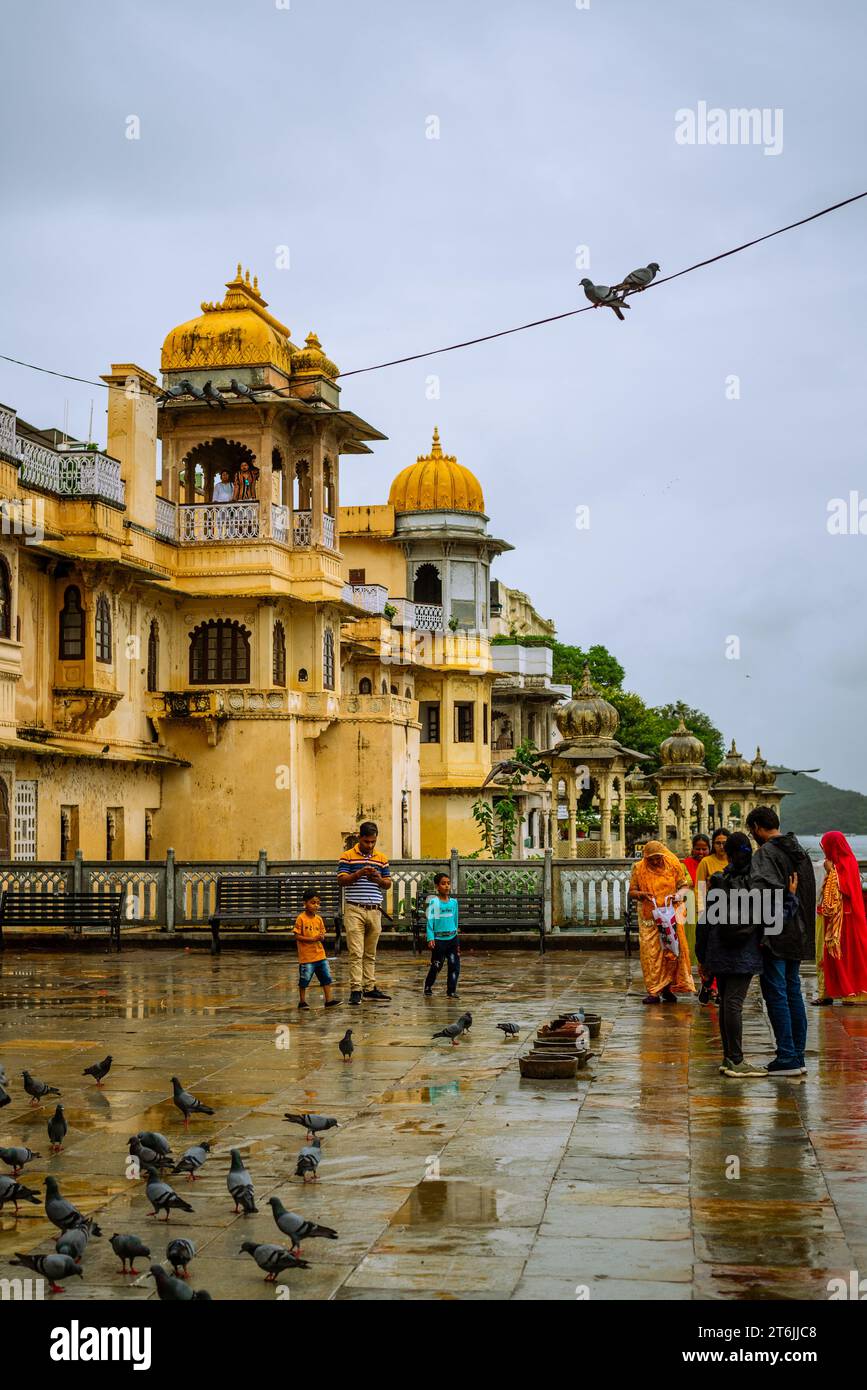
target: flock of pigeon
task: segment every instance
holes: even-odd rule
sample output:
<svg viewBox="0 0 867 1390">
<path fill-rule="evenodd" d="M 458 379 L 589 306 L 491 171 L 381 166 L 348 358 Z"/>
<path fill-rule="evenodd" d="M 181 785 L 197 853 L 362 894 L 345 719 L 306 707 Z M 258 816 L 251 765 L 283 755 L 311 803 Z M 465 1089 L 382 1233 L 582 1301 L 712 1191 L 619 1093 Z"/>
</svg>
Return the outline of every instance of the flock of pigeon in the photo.
<svg viewBox="0 0 867 1390">
<path fill-rule="evenodd" d="M 654 280 L 660 269 L 659 263 L 651 262 L 646 266 L 632 271 L 617 284 L 612 286 L 595 284 L 587 277 L 583 278 L 580 283 L 584 289 L 585 296 L 595 307 L 610 307 L 620 321 L 625 321 L 622 310 L 632 307 L 624 301 L 627 295 L 645 290 Z"/>
<path fill-rule="evenodd" d="M 56 1177 L 46 1176 L 44 1206 L 47 1219 L 59 1229 L 53 1254 L 29 1254 L 16 1251 L 12 1264 L 25 1267 L 47 1280 L 51 1293 L 65 1292 L 59 1280 L 83 1276 L 82 1259 L 90 1239 L 103 1235 L 93 1217 L 85 1217 L 61 1192 Z M 191 1183 L 210 1156 L 211 1142 L 202 1139 L 177 1158 L 164 1134 L 142 1130 L 128 1139 L 129 1153 L 137 1165 L 136 1174 L 146 1176 L 146 1195 L 156 1219 L 164 1212 L 167 1225 L 172 1211 L 192 1213 L 194 1208 L 165 1178 L 166 1169 L 172 1176 L 185 1174 Z M 302 1242 L 319 1238 L 338 1240 L 337 1230 L 305 1219 L 285 1206 L 278 1196 L 268 1198 L 275 1225 L 288 1244 L 244 1240 L 238 1253 L 250 1255 L 271 1283 L 285 1270 L 310 1268 L 309 1262 L 301 1257 Z M 165 1254 L 172 1273 L 156 1262 L 149 1265 L 159 1298 L 165 1301 L 210 1300 L 210 1293 L 190 1288 L 187 1269 L 197 1253 L 193 1241 L 185 1237 L 169 1240 Z M 0 1147 L 0 1161 L 11 1169 L 11 1175 L 0 1175 L 0 1212 L 10 1202 L 17 1216 L 20 1202 L 40 1204 L 39 1194 L 18 1179 L 27 1165 L 42 1156 L 26 1146 Z M 317 1180 L 321 1155 L 321 1135 L 339 1124 L 335 1118 L 318 1114 L 286 1112 L 285 1119 L 306 1129 L 306 1141 L 298 1153 L 295 1174 L 305 1182 Z M 236 1214 L 258 1215 L 252 1178 L 237 1148 L 231 1149 L 227 1186 Z M 121 1264 L 120 1274 L 139 1275 L 135 1260 L 151 1258 L 151 1248 L 133 1233 L 114 1233 L 108 1242 Z M 183 1117 L 185 1131 L 194 1115 L 214 1116 L 215 1111 L 183 1087 L 178 1077 L 172 1077 L 173 1103 Z M 68 1127 L 60 1101 L 46 1122 L 50 1154 L 61 1154 Z M 61 1091 L 23 1070 L 23 1088 L 37 1107 Z M 473 1024 L 469 1011 L 431 1037 L 447 1039 L 454 1047 Z M 111 1055 L 83 1070 L 100 1088 L 114 1063 Z M 354 1047 L 350 1028 L 337 1043 L 344 1063 L 352 1061 Z M 11 1102 L 5 1070 L 0 1066 L 0 1110 Z M 518 1034 L 518 1024 L 507 1022 L 496 1024 L 507 1039 Z"/>
<path fill-rule="evenodd" d="M 202 388 L 185 379 L 180 382 L 164 390 L 158 398 L 159 403 L 181 399 L 186 396 L 203 401 L 213 408 L 228 409 L 228 403 L 222 392 L 208 379 Z M 252 388 L 232 377 L 230 384 L 232 393 L 241 400 L 253 402 L 257 402 L 256 388 Z"/>
</svg>

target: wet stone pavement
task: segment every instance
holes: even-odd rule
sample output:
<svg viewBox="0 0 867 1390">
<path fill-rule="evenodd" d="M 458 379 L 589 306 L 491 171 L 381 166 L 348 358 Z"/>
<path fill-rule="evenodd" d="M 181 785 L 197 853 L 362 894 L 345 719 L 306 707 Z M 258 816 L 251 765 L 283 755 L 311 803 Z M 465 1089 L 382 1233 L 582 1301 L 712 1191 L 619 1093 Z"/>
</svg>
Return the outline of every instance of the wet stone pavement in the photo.
<svg viewBox="0 0 867 1390">
<path fill-rule="evenodd" d="M 380 984 L 393 993 L 393 1003 L 323 1011 L 318 987 L 310 988 L 311 1012 L 296 1011 L 295 964 L 287 955 L 130 949 L 116 957 L 7 950 L 0 960 L 0 1062 L 9 1074 L 12 1103 L 0 1112 L 0 1144 L 24 1144 L 42 1153 L 21 1178 L 39 1191 L 48 1173 L 82 1212 L 95 1214 L 105 1234 L 84 1252 L 84 1280 L 71 1279 L 56 1300 L 155 1298 L 151 1276 L 123 1277 L 107 1241 L 114 1232 L 139 1234 L 162 1260 L 168 1238 L 186 1234 L 198 1247 L 191 1282 L 220 1299 L 293 1299 L 826 1299 L 828 1279 L 867 1270 L 867 1008 L 810 1009 L 807 1078 L 734 1082 L 719 1076 L 715 1010 L 689 1002 L 645 1009 L 638 967 L 613 954 L 466 952 L 459 1001 L 421 996 L 423 961 L 388 953 L 381 957 Z M 605 1018 L 594 1061 L 577 1082 L 522 1081 L 516 1060 L 542 1021 L 581 1002 Z M 196 1182 L 171 1178 L 195 1212 L 151 1219 L 143 1182 L 127 1175 L 127 1137 L 145 1128 L 164 1132 L 177 1155 L 198 1138 L 212 1140 L 212 1156 Z M 276 1193 L 291 1210 L 337 1229 L 340 1239 L 305 1243 L 310 1269 L 284 1272 L 275 1291 L 240 1247 L 243 1240 L 282 1242 L 266 1200 Z M 38 1206 L 0 1212 L 0 1278 L 28 1274 L 8 1264 L 14 1251 L 49 1251 L 56 1233 Z M 284 1110 L 326 1112 L 341 1123 L 324 1137 L 319 1182 L 304 1184 L 293 1173 L 305 1132 L 282 1119 Z M 62 1154 L 50 1158 L 45 1123 L 54 1105 L 30 1106 L 21 1084 L 22 1067 L 60 1089 L 70 1128 Z M 229 1149 L 239 1147 L 254 1178 L 259 1216 L 235 1216 L 226 1187 Z M 747 1056 L 769 1057 L 769 1029 L 753 985 L 745 1011 Z M 217 1114 L 192 1117 L 188 1138 L 170 1098 L 173 1073 Z M 474 1026 L 456 1048 L 430 1036 L 467 1008 Z M 116 1061 L 102 1091 L 80 1072 L 109 1051 Z M 354 1029 L 355 1061 L 344 1065 L 336 1045 L 348 1025 Z M 505 1040 L 495 1024 L 511 1019 L 522 1028 L 518 1039 Z"/>
</svg>

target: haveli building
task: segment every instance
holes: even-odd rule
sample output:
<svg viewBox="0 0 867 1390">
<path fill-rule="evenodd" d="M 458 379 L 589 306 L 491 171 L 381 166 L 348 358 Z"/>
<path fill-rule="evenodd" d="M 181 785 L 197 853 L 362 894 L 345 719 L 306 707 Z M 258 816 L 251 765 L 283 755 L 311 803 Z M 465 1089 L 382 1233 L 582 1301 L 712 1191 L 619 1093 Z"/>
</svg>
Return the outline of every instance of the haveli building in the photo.
<svg viewBox="0 0 867 1390">
<path fill-rule="evenodd" d="M 173 847 L 183 859 L 250 859 L 263 847 L 271 858 L 330 858 L 364 817 L 379 821 L 383 842 L 396 858 L 473 851 L 479 843 L 471 808 L 494 764 L 493 742 L 504 742 L 499 686 L 514 728 L 545 742 L 560 692 L 550 684 L 550 652 L 529 681 L 519 649 L 490 646 L 491 627 L 507 608 L 532 629 L 535 613 L 525 595 L 497 586 L 492 610 L 490 565 L 509 545 L 489 535 L 481 486 L 434 438 L 431 450 L 398 474 L 385 505 L 340 508 L 340 458 L 364 454 L 385 435 L 341 404 L 337 368 L 312 332 L 301 348 L 239 265 L 224 297 L 169 333 L 162 347 L 162 382 L 136 364 L 115 364 L 103 379 L 109 389 L 106 451 L 27 426 L 9 407 L 0 407 L 0 494 L 4 502 L 0 610 L 0 857 L 26 859 L 149 859 Z M 521 791 L 526 810 L 523 844 L 545 848 L 544 788 Z"/>
</svg>

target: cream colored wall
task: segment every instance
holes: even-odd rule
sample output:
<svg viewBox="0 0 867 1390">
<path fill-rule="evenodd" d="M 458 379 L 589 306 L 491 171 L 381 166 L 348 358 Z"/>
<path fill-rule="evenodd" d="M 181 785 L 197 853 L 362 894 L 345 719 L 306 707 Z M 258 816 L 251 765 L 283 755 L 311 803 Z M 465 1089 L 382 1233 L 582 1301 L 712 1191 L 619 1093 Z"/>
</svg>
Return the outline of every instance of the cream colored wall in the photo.
<svg viewBox="0 0 867 1390">
<path fill-rule="evenodd" d="M 356 832 L 361 820 L 373 820 L 380 828 L 380 847 L 392 857 L 399 858 L 402 846 L 402 791 L 408 791 L 410 823 L 410 856 L 419 855 L 421 840 L 421 820 L 419 782 L 419 730 L 414 718 L 403 718 L 397 723 L 388 708 L 396 704 L 405 707 L 407 702 L 378 696 L 356 697 L 352 704 L 359 710 L 356 718 L 351 713 L 323 733 L 316 741 L 317 816 L 312 854 L 320 859 L 338 855 L 346 834 Z"/>
<path fill-rule="evenodd" d="M 78 759 L 23 756 L 16 759 L 15 780 L 35 780 L 37 784 L 37 860 L 56 861 L 60 858 L 61 806 L 78 807 L 79 845 L 85 859 L 104 860 L 106 852 L 106 813 L 109 808 L 123 808 L 123 854 L 115 857 L 142 860 L 145 854 L 145 810 L 155 811 L 154 824 L 158 821 L 162 797 L 160 768 L 126 763 L 88 762 Z"/>
<path fill-rule="evenodd" d="M 422 858 L 440 858 L 447 862 L 450 850 L 454 848 L 461 854 L 467 855 L 479 851 L 481 844 L 478 828 L 472 816 L 472 805 L 478 796 L 478 792 L 461 792 L 438 793 L 422 791 L 422 821 L 421 852 Z"/>
<path fill-rule="evenodd" d="M 347 582 L 350 569 L 363 569 L 365 573 L 365 583 L 384 585 L 388 590 L 390 597 L 407 597 L 407 577 L 406 560 L 400 548 L 390 539 L 379 539 L 343 533 L 341 539 L 343 577 Z"/>
</svg>

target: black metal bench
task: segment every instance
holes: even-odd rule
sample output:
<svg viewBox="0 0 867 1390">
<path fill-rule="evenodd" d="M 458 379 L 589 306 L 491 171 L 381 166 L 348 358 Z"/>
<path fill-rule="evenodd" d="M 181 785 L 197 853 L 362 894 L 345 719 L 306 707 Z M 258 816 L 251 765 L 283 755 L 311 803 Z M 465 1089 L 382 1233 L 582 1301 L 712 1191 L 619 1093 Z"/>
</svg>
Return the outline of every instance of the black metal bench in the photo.
<svg viewBox="0 0 867 1390">
<path fill-rule="evenodd" d="M 107 930 L 112 944 L 120 951 L 120 929 L 124 895 L 122 891 L 48 893 L 11 888 L 0 893 L 0 949 L 3 944 L 3 928 L 61 928 L 79 937 L 89 930 Z"/>
<path fill-rule="evenodd" d="M 530 926 L 539 933 L 539 954 L 545 953 L 544 906 L 544 895 L 525 892 L 481 890 L 477 892 L 457 895 L 460 932 L 497 932 Z M 413 950 L 419 952 L 426 930 L 427 896 L 414 899 L 412 911 Z"/>
<path fill-rule="evenodd" d="M 319 912 L 326 924 L 334 933 L 336 954 L 341 950 L 342 904 L 341 891 L 335 878 L 321 880 L 283 875 L 222 875 L 217 879 L 215 911 L 209 919 L 212 941 L 212 954 L 219 954 L 221 949 L 220 928 L 224 921 L 256 927 L 262 923 L 293 923 L 304 907 L 303 891 L 315 891 L 320 899 Z"/>
</svg>

